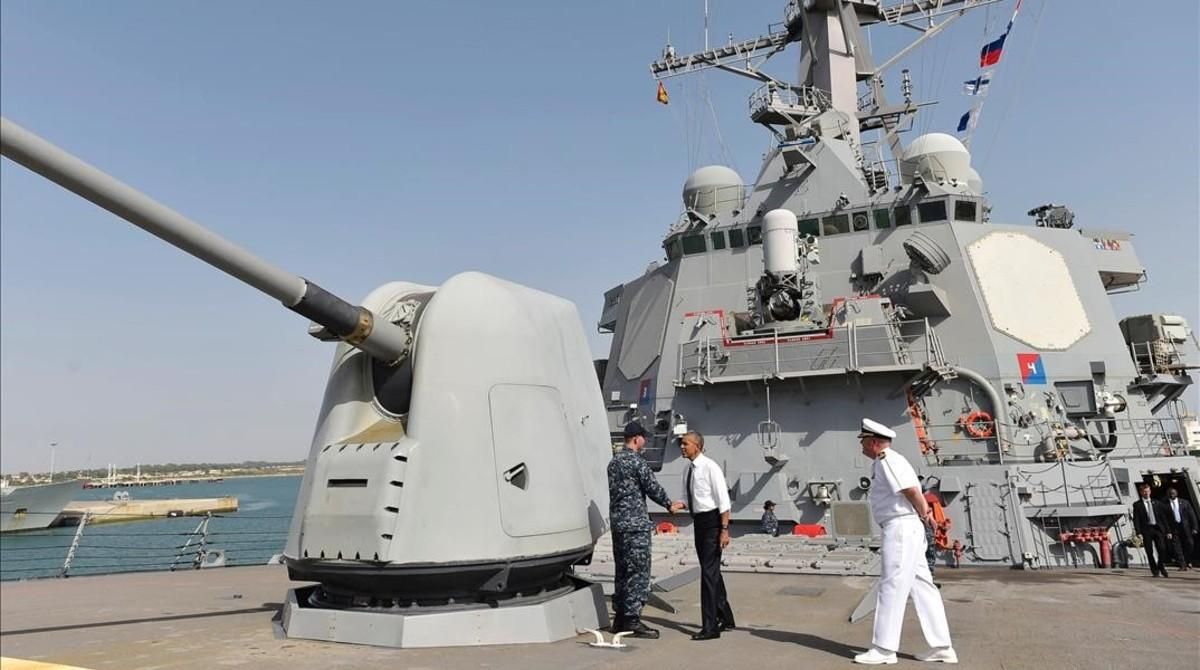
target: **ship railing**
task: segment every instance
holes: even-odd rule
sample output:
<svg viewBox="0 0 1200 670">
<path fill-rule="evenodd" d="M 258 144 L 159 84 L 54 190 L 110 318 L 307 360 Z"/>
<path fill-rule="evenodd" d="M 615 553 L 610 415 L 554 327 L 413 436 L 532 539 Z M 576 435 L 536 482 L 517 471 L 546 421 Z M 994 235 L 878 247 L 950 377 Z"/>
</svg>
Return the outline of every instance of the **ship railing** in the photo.
<svg viewBox="0 0 1200 670">
<path fill-rule="evenodd" d="M 1178 374 L 1190 367 L 1185 358 L 1185 354 L 1175 342 L 1169 339 L 1161 339 L 1152 341 L 1129 343 L 1130 354 L 1140 375 L 1150 376 Z"/>
<path fill-rule="evenodd" d="M 816 335 L 774 330 L 732 339 L 721 336 L 706 335 L 679 345 L 677 352 L 678 376 L 675 384 L 682 386 L 771 377 L 778 378 L 858 372 L 862 373 L 913 370 L 942 363 L 939 346 L 936 342 L 933 329 L 925 319 L 891 323 L 836 326 Z"/>
<path fill-rule="evenodd" d="M 1050 463 L 1023 464 L 1014 468 L 1012 476 L 1018 487 L 1017 494 L 1022 503 L 1033 507 L 1122 505 L 1122 490 L 1109 460 L 1075 461 L 1060 460 Z"/>
<path fill-rule="evenodd" d="M 868 91 L 857 98 L 857 107 L 859 111 L 864 111 L 872 109 L 875 105 L 875 96 L 873 92 L 868 90 Z"/>
<path fill-rule="evenodd" d="M 965 465 L 1026 462 L 1045 463 L 1064 461 L 1095 462 L 1115 457 L 1146 458 L 1187 455 L 1190 451 L 1185 441 L 1182 421 L 1175 417 L 1126 418 L 1104 417 L 1075 418 L 1071 422 L 1083 437 L 1068 440 L 1055 430 L 1055 424 L 1062 426 L 1062 421 L 1033 424 L 1017 424 L 964 414 L 954 421 L 930 422 L 924 420 L 921 424 L 926 437 L 922 450 L 928 463 L 939 465 Z M 1009 438 L 1002 442 L 997 437 L 997 429 L 1001 424 Z"/>
<path fill-rule="evenodd" d="M 273 561 L 283 550 L 291 516 L 237 513 L 227 514 L 209 514 L 193 527 L 194 517 L 168 518 L 146 522 L 144 514 L 90 512 L 81 518 L 79 526 L 6 533 L 0 540 L 0 581 L 128 572 L 167 571 L 266 564 Z M 61 510 L 29 510 L 27 516 L 43 515 L 57 517 Z M 136 530 L 107 524 L 139 522 Z M 116 517 L 130 516 L 127 522 Z"/>
<path fill-rule="evenodd" d="M 768 109 L 783 112 L 796 111 L 805 117 L 818 114 L 830 108 L 832 103 L 828 94 L 819 88 L 809 86 L 782 88 L 775 84 L 764 84 L 751 93 L 748 100 L 748 107 L 751 117 Z M 799 117 L 796 121 L 804 120 Z"/>
<path fill-rule="evenodd" d="M 879 143 L 875 142 L 863 143 L 863 175 L 868 187 L 875 191 L 890 190 L 893 184 L 899 183 L 898 163 L 893 159 L 887 159 L 883 153 L 883 149 Z"/>
</svg>

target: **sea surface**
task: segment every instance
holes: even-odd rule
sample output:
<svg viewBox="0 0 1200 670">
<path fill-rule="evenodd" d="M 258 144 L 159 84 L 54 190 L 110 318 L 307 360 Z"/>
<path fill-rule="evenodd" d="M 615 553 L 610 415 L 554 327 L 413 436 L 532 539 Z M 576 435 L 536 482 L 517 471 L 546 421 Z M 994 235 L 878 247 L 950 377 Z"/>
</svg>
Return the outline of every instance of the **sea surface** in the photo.
<svg viewBox="0 0 1200 670">
<path fill-rule="evenodd" d="M 73 500 L 109 500 L 116 491 L 127 491 L 132 499 L 214 498 L 235 495 L 240 503 L 238 512 L 214 515 L 208 522 L 203 548 L 224 551 L 226 565 L 264 564 L 283 550 L 301 479 L 297 476 L 230 478 L 223 481 L 134 488 L 81 489 Z M 183 517 L 157 520 L 98 524 L 85 526 L 67 575 L 81 575 L 133 571 L 191 569 L 198 556 L 202 536 L 196 532 L 204 517 Z M 0 535 L 0 581 L 59 576 L 77 532 L 77 527 L 62 527 L 43 530 Z"/>
</svg>

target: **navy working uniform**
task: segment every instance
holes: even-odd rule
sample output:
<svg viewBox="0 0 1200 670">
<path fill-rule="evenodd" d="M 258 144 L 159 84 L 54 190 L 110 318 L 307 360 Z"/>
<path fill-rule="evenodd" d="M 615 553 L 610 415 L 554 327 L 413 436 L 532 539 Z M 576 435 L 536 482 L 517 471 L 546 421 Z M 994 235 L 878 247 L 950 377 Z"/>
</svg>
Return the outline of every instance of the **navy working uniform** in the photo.
<svg viewBox="0 0 1200 670">
<path fill-rule="evenodd" d="M 761 530 L 764 533 L 773 536 L 778 536 L 778 520 L 774 513 L 775 504 L 769 500 L 764 505 L 764 512 L 760 520 Z"/>
<path fill-rule="evenodd" d="M 646 432 L 639 424 L 631 423 L 625 427 L 626 446 L 616 453 L 607 468 L 610 502 L 610 520 L 615 566 L 615 577 L 613 603 L 616 617 L 612 630 L 634 630 L 639 627 L 641 611 L 649 596 L 651 565 L 651 534 L 653 525 L 647 513 L 646 496 L 669 510 L 671 501 L 666 491 L 657 481 L 650 467 L 639 452 L 628 447 L 628 440 L 635 437 L 646 437 Z"/>
</svg>

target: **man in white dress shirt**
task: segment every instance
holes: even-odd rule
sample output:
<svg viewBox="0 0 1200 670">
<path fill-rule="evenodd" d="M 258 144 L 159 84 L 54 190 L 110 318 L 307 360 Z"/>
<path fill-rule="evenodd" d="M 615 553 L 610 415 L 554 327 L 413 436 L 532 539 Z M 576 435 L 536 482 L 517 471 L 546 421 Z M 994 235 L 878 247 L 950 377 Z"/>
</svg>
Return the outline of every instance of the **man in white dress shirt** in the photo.
<svg viewBox="0 0 1200 670">
<path fill-rule="evenodd" d="M 736 626 L 721 573 L 721 550 L 729 544 L 729 524 L 731 505 L 725 478 L 719 465 L 702 453 L 705 439 L 699 432 L 691 431 L 683 435 L 680 441 L 681 453 L 692 462 L 684 472 L 683 485 L 684 501 L 675 502 L 671 510 L 677 511 L 686 505 L 692 515 L 696 549 L 701 566 L 702 629 L 692 636 L 692 640 L 707 640 L 719 638 L 722 630 L 730 630 Z"/>
<path fill-rule="evenodd" d="M 922 493 L 920 483 L 912 466 L 904 457 L 890 448 L 895 432 L 880 423 L 863 418 L 859 435 L 863 454 L 873 460 L 873 474 L 869 491 L 872 514 L 882 530 L 881 571 L 875 612 L 872 648 L 854 657 L 856 663 L 874 665 L 896 663 L 904 614 L 908 598 L 912 597 L 924 636 L 931 649 L 917 656 L 918 660 L 934 662 L 957 663 L 957 657 L 952 645 L 942 599 L 934 584 L 925 558 L 926 538 L 924 525 L 933 523 L 932 513 Z"/>
</svg>

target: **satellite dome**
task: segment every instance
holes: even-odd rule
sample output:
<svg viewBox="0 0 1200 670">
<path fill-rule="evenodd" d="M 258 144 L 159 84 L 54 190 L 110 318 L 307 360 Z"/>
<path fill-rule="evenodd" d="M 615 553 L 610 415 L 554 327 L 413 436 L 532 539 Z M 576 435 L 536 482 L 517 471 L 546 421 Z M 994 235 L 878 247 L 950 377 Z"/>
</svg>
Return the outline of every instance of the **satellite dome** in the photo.
<svg viewBox="0 0 1200 670">
<path fill-rule="evenodd" d="M 682 194 L 685 207 L 705 216 L 731 211 L 740 208 L 744 197 L 744 184 L 737 172 L 728 167 L 720 165 L 710 165 L 698 169 L 691 174 L 685 182 Z"/>
<path fill-rule="evenodd" d="M 948 182 L 959 184 L 965 188 L 973 181 L 978 181 L 978 175 L 970 166 L 970 154 L 966 147 L 955 137 L 942 133 L 931 133 L 917 137 L 906 149 L 901 165 L 902 182 L 910 183 L 918 176 L 927 183 L 944 184 Z"/>
</svg>

